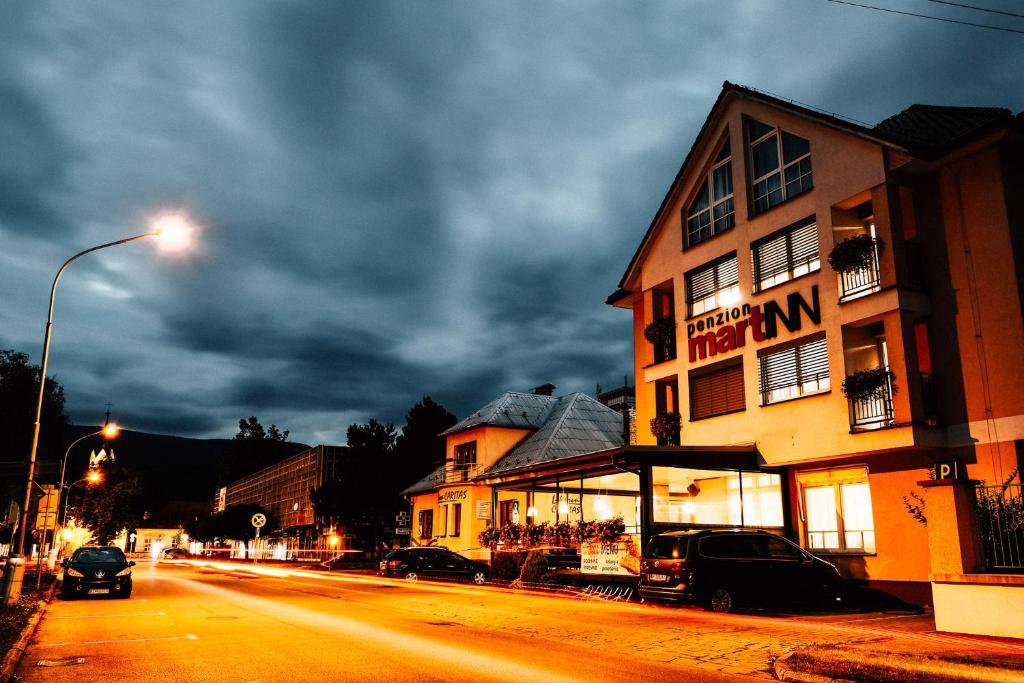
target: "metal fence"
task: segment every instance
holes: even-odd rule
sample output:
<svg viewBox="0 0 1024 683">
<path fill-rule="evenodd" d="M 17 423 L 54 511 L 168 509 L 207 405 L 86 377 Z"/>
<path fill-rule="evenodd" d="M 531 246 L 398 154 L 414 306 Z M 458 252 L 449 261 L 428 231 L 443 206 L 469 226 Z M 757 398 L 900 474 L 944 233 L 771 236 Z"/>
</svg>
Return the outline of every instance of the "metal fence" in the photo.
<svg viewBox="0 0 1024 683">
<path fill-rule="evenodd" d="M 894 419 L 891 381 L 888 380 L 878 395 L 863 399 L 854 399 L 849 401 L 850 407 L 850 422 L 852 427 L 861 428 L 874 428 L 891 425 Z"/>
<path fill-rule="evenodd" d="M 1021 484 L 1005 484 L 997 486 L 977 486 L 977 510 L 981 536 L 984 547 L 987 569 L 1024 571 L 1024 495 Z"/>
<path fill-rule="evenodd" d="M 880 276 L 877 250 L 872 254 L 870 264 L 866 267 L 841 273 L 840 277 L 841 289 L 840 300 L 852 299 L 878 290 L 880 283 Z"/>
</svg>

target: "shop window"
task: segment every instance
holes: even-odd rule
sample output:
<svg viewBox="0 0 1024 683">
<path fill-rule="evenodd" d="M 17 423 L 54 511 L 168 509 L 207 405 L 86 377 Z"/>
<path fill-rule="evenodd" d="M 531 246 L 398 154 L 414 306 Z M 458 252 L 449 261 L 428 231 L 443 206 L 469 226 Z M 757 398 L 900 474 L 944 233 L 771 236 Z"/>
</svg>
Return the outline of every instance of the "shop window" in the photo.
<svg viewBox="0 0 1024 683">
<path fill-rule="evenodd" d="M 694 198 L 685 211 L 685 240 L 684 247 L 691 247 L 733 227 L 735 223 L 735 209 L 734 205 L 730 146 L 727 139 L 716 157 L 711 170 L 704 179 Z"/>
<path fill-rule="evenodd" d="M 738 472 L 654 466 L 652 470 L 653 518 L 654 523 L 706 526 L 742 526 L 758 528 L 775 528 L 783 526 L 783 512 L 781 490 L 781 478 L 778 474 L 753 472 Z"/>
<path fill-rule="evenodd" d="M 690 389 L 690 419 L 695 420 L 745 410 L 744 382 L 742 358 L 737 361 L 729 361 L 725 367 L 717 366 L 713 370 L 691 372 L 689 377 Z"/>
<path fill-rule="evenodd" d="M 418 535 L 420 539 L 428 539 L 433 537 L 433 510 L 421 510 L 418 514 Z"/>
<path fill-rule="evenodd" d="M 875 538 L 871 497 L 866 468 L 851 468 L 815 473 L 799 474 L 798 479 L 802 492 L 805 520 L 806 547 L 813 550 L 837 552 L 852 552 L 875 553 Z"/>
<path fill-rule="evenodd" d="M 824 335 L 816 335 L 809 341 L 801 340 L 797 343 L 759 352 L 761 405 L 767 405 L 829 390 L 830 382 L 827 344 Z"/>
<path fill-rule="evenodd" d="M 685 275 L 685 281 L 687 312 L 688 317 L 699 315 L 723 306 L 727 306 L 737 302 L 740 298 L 737 254 L 733 252 L 712 262 L 696 268 Z"/>
<path fill-rule="evenodd" d="M 454 504 L 450 506 L 452 509 L 452 517 L 451 532 L 449 535 L 453 537 L 457 537 L 461 535 L 462 515 L 462 504 Z"/>
<path fill-rule="evenodd" d="M 812 217 L 752 244 L 752 254 L 754 291 L 760 291 L 814 271 L 820 270 L 821 265 L 817 222 Z"/>
<path fill-rule="evenodd" d="M 752 214 L 757 215 L 788 199 L 810 190 L 813 186 L 811 167 L 810 146 L 807 140 L 755 120 L 748 119 L 747 133 L 749 142 L 748 149 L 749 173 L 751 184 Z"/>
<path fill-rule="evenodd" d="M 499 526 L 504 526 L 508 524 L 520 524 L 520 518 L 519 499 L 499 501 Z"/>
</svg>

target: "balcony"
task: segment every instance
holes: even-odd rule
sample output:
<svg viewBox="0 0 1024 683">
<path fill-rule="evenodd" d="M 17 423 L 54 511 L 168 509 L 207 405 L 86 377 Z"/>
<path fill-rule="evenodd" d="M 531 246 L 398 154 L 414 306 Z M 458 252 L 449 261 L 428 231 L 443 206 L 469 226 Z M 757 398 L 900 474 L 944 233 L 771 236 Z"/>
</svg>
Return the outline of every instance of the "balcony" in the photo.
<svg viewBox="0 0 1024 683">
<path fill-rule="evenodd" d="M 446 462 L 443 473 L 443 483 L 455 483 L 468 482 L 482 471 L 482 466 L 472 463 Z"/>
<path fill-rule="evenodd" d="M 868 258 L 869 262 L 866 266 L 853 270 L 840 273 L 839 278 L 840 301 L 846 301 L 871 294 L 880 291 L 880 282 L 879 259 L 876 245 Z"/>
<path fill-rule="evenodd" d="M 849 399 L 851 429 L 856 430 L 876 429 L 894 424 L 893 395 L 892 379 L 887 377 L 882 385 L 870 396 Z"/>
</svg>

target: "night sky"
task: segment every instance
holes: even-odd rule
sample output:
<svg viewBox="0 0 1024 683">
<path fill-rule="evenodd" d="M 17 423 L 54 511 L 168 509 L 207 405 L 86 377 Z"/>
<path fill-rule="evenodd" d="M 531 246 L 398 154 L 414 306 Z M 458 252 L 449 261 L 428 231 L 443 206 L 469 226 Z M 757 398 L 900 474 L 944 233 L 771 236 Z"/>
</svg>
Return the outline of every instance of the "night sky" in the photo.
<svg viewBox="0 0 1024 683">
<path fill-rule="evenodd" d="M 254 414 L 308 443 L 343 443 L 346 425 L 373 417 L 400 423 L 412 403 L 427 393 L 461 417 L 500 393 L 554 382 L 558 394 L 618 386 L 631 370 L 630 315 L 602 303 L 615 287 L 725 79 L 873 124 L 913 103 L 1024 108 L 1024 35 L 877 12 L 818 0 L 623 2 L 84 2 L 3 2 L 0 40 L 0 347 L 24 351 L 39 363 L 50 281 L 62 261 L 82 248 L 146 231 L 149 220 L 167 210 L 183 210 L 201 227 L 194 250 L 172 257 L 143 241 L 88 256 L 69 269 L 59 289 L 50 372 L 65 386 L 72 422 L 96 424 L 110 401 L 115 417 L 129 429 L 190 436 L 233 436 L 239 418 Z M 1024 20 L 919 0 L 875 0 L 867 4 L 1024 30 Z M 1024 13 L 1016 0 L 976 0 L 975 4 Z"/>
</svg>

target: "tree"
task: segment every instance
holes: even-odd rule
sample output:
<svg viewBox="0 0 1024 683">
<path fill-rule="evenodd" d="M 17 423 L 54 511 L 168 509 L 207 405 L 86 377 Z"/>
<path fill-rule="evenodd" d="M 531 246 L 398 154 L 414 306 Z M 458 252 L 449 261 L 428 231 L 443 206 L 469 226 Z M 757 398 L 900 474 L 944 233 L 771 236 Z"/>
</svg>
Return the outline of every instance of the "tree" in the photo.
<svg viewBox="0 0 1024 683">
<path fill-rule="evenodd" d="M 90 485 L 75 498 L 75 502 L 69 507 L 69 515 L 91 531 L 100 545 L 108 544 L 123 530 L 136 527 L 143 521 L 146 498 L 142 483 L 137 473 L 132 470 L 114 465 L 109 465 L 104 471 L 104 479 L 96 485 Z"/>
<path fill-rule="evenodd" d="M 457 417 L 435 401 L 429 396 L 425 396 L 422 400 L 414 405 L 406 415 L 406 423 L 396 441 L 396 449 L 398 465 L 398 480 L 402 482 L 402 488 L 419 480 L 443 463 L 445 455 L 446 438 L 439 435 L 457 422 Z"/>
<path fill-rule="evenodd" d="M 290 432 L 286 430 L 282 431 L 274 424 L 265 430 L 256 416 L 252 416 L 247 420 L 243 419 L 239 420 L 239 430 L 229 445 L 226 453 L 221 471 L 221 479 L 223 483 L 234 481 L 278 462 L 291 453 L 290 449 L 285 445 Z"/>
<path fill-rule="evenodd" d="M 201 518 L 196 522 L 188 524 L 185 530 L 196 540 L 211 542 L 216 539 L 246 541 L 255 537 L 255 529 L 251 522 L 253 515 L 261 513 L 267 517 L 267 523 L 261 532 L 275 528 L 275 522 L 270 514 L 260 505 L 253 503 L 247 503 L 227 507 L 224 511 Z"/>
<path fill-rule="evenodd" d="M 11 350 L 0 350 L 0 432 L 3 436 L 3 460 L 27 459 L 30 450 L 41 371 L 39 366 L 28 364 L 29 355 Z M 61 446 L 64 442 L 68 421 L 63 412 L 65 400 L 63 387 L 50 376 L 45 387 L 38 455 L 55 459 L 62 455 Z"/>
</svg>

